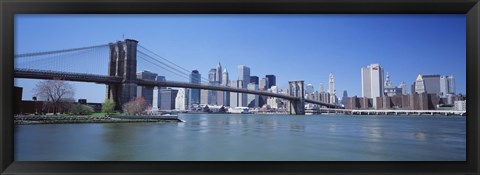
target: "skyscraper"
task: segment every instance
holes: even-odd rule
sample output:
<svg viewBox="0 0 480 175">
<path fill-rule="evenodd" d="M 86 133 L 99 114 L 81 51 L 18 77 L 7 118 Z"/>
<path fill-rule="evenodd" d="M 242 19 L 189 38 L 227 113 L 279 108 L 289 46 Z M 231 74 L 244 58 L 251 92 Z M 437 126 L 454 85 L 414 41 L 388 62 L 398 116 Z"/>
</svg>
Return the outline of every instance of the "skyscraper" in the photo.
<svg viewBox="0 0 480 175">
<path fill-rule="evenodd" d="M 259 83 L 259 90 L 265 90 L 269 89 L 268 86 L 269 83 L 267 78 L 265 77 L 261 79 Z"/>
<path fill-rule="evenodd" d="M 153 87 L 139 86 L 137 86 L 137 96 L 142 97 L 143 97 L 147 105 L 153 105 L 153 96 Z M 136 73 L 137 79 L 148 80 L 155 80 L 158 75 L 158 74 L 148 71 L 144 70 L 144 71 Z M 155 99 L 157 100 L 159 99 Z"/>
<path fill-rule="evenodd" d="M 216 74 L 217 72 L 215 68 L 214 68 L 210 69 L 210 70 L 208 74 L 208 79 L 209 83 L 212 83 L 216 81 Z"/>
<path fill-rule="evenodd" d="M 220 63 L 221 62 L 219 62 L 216 69 L 216 74 L 215 81 L 219 82 L 217 83 L 221 85 L 223 81 L 222 80 L 223 76 L 222 78 L 222 67 Z"/>
<path fill-rule="evenodd" d="M 238 68 L 238 80 L 242 81 L 241 85 L 243 85 L 240 87 L 246 89 L 248 84 L 249 82 L 250 84 L 250 68 L 246 66 L 242 65 L 239 65 Z M 240 106 L 245 107 L 247 106 L 247 94 L 243 93 L 240 93 L 239 96 L 241 96 L 240 101 L 239 99 Z"/>
<path fill-rule="evenodd" d="M 446 97 L 450 94 L 455 94 L 455 83 L 454 79 L 452 75 L 448 76 L 441 76 L 440 79 L 440 94 L 443 96 L 441 97 Z"/>
<path fill-rule="evenodd" d="M 179 88 L 176 96 L 175 103 L 175 109 L 178 110 L 184 110 L 188 109 L 188 95 L 187 91 L 189 91 L 185 88 Z"/>
<path fill-rule="evenodd" d="M 454 75 L 449 75 L 451 76 L 447 76 L 448 89 L 448 93 L 450 94 L 454 94 L 456 93 L 455 84 L 455 80 L 453 76 Z"/>
<path fill-rule="evenodd" d="M 371 64 L 366 67 L 362 67 L 361 69 L 362 83 L 362 96 L 365 98 L 372 98 L 373 102 L 373 106 L 376 110 L 377 106 L 377 102 L 376 97 L 379 97 L 383 96 L 384 89 L 383 86 L 383 68 L 381 68 L 379 64 Z"/>
<path fill-rule="evenodd" d="M 440 75 L 422 75 L 422 78 L 424 83 L 425 91 L 430 94 L 435 94 L 440 96 L 441 95 L 440 84 Z"/>
<path fill-rule="evenodd" d="M 333 73 L 330 73 L 329 76 L 329 91 L 328 89 L 330 96 L 330 103 L 332 104 L 336 104 L 337 102 L 336 91 L 334 87 L 334 77 Z"/>
<path fill-rule="evenodd" d="M 229 77 L 227 69 L 225 68 L 222 75 L 222 85 L 225 86 L 230 86 L 229 79 Z M 228 106 L 230 106 L 230 94 L 231 93 L 223 91 L 224 94 L 223 99 L 224 97 L 223 104 L 223 105 Z"/>
<path fill-rule="evenodd" d="M 229 75 L 227 69 L 225 68 L 222 75 L 222 83 L 220 83 L 224 86 L 228 86 L 229 84 Z"/>
<path fill-rule="evenodd" d="M 267 90 L 268 89 L 272 87 L 270 86 L 276 86 L 276 76 L 274 75 L 267 75 L 265 76 L 268 80 Z"/>
<path fill-rule="evenodd" d="M 248 83 L 253 83 L 258 85 L 259 83 L 259 77 L 257 76 L 250 76 L 250 82 Z"/>
<path fill-rule="evenodd" d="M 415 92 L 421 94 L 421 93 L 425 93 L 426 91 L 424 83 L 424 81 L 421 74 L 420 73 L 417 77 L 417 78 L 414 84 L 415 90 Z"/>
<path fill-rule="evenodd" d="M 189 105 L 196 104 L 200 104 L 200 89 L 190 89 L 189 94 Z M 190 75 L 190 83 L 200 84 L 201 82 L 201 75 L 198 70 L 193 70 L 191 74 Z"/>
<path fill-rule="evenodd" d="M 257 95 L 252 94 L 248 94 L 247 97 L 247 106 L 252 108 L 256 108 L 259 107 L 259 96 Z M 250 83 L 247 85 L 247 89 L 252 90 L 258 90 L 258 84 Z"/>
<path fill-rule="evenodd" d="M 324 87 L 323 83 L 320 83 L 319 88 L 319 92 L 323 93 L 324 91 Z"/>
<path fill-rule="evenodd" d="M 230 92 L 230 107 L 246 107 L 246 104 L 247 98 L 242 96 L 242 93 Z M 242 88 L 243 86 L 243 81 L 241 80 L 235 80 L 231 81 L 231 87 L 236 88 Z"/>
<path fill-rule="evenodd" d="M 238 80 L 239 80 L 243 81 L 243 85 L 242 88 L 246 88 L 248 83 L 250 83 L 250 68 L 246 66 L 242 65 L 239 65 L 238 68 Z"/>
<path fill-rule="evenodd" d="M 175 101 L 178 90 L 170 89 L 161 89 L 160 92 L 161 96 L 161 100 L 160 109 L 163 110 L 168 110 L 175 109 Z"/>
</svg>

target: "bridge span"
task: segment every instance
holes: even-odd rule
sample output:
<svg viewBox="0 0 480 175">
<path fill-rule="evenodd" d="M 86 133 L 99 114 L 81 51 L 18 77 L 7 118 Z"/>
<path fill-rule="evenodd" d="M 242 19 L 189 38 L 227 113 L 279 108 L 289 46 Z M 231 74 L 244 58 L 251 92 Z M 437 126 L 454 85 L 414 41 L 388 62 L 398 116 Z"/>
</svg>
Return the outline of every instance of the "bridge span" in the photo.
<svg viewBox="0 0 480 175">
<path fill-rule="evenodd" d="M 43 79 L 58 79 L 68 81 L 89 82 L 107 85 L 107 89 L 106 98 L 113 99 L 117 105 L 116 108 L 121 110 L 121 106 L 137 96 L 137 86 L 177 87 L 182 88 L 202 89 L 209 90 L 232 92 L 250 94 L 280 98 L 288 100 L 287 106 L 290 114 L 302 115 L 305 114 L 305 103 L 311 103 L 316 104 L 330 108 L 343 108 L 343 107 L 323 102 L 305 99 L 304 92 L 303 81 L 289 81 L 289 94 L 281 94 L 264 91 L 252 90 L 222 86 L 213 85 L 171 81 L 161 81 L 137 79 L 137 54 L 146 54 L 137 50 L 138 41 L 130 39 L 126 39 L 123 41 L 119 41 L 103 45 L 57 51 L 42 52 L 29 54 L 17 54 L 15 59 L 19 58 L 32 56 L 45 55 L 96 48 L 103 47 L 108 47 L 109 52 L 108 65 L 108 75 L 103 75 L 80 73 L 64 72 L 71 70 L 57 71 L 22 68 L 15 68 L 14 73 L 14 78 Z M 148 63 L 156 64 L 155 60 Z"/>
</svg>

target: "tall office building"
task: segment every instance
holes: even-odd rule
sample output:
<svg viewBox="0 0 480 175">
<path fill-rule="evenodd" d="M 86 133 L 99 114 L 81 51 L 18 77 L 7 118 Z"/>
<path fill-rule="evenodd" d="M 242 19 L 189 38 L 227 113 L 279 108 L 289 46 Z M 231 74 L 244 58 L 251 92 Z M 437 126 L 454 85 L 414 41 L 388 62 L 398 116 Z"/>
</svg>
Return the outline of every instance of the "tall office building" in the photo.
<svg viewBox="0 0 480 175">
<path fill-rule="evenodd" d="M 224 86 L 229 86 L 229 75 L 227 69 L 225 68 L 222 75 L 222 80 L 221 84 Z"/>
<path fill-rule="evenodd" d="M 262 91 L 269 89 L 268 86 L 269 83 L 267 78 L 265 77 L 263 78 L 259 81 L 259 90 L 263 90 Z"/>
<path fill-rule="evenodd" d="M 239 65 L 238 68 L 238 80 L 244 81 L 243 82 L 243 87 L 241 88 L 246 88 L 248 83 L 250 83 L 250 68 L 248 67 L 243 65 Z"/>
<path fill-rule="evenodd" d="M 274 75 L 267 75 L 265 76 L 268 80 L 267 90 L 268 89 L 272 87 L 270 86 L 276 86 L 276 76 Z"/>
<path fill-rule="evenodd" d="M 344 90 L 343 93 L 342 100 L 341 101 L 341 105 L 342 103 L 345 107 L 347 105 L 348 95 L 347 90 Z"/>
<path fill-rule="evenodd" d="M 238 68 L 238 80 L 244 81 L 242 83 L 242 88 L 246 89 L 248 84 L 249 82 L 250 84 L 250 68 L 246 66 L 242 65 L 239 65 Z M 241 92 L 239 96 L 241 96 L 240 106 L 245 107 L 247 106 L 247 94 Z"/>
<path fill-rule="evenodd" d="M 259 96 L 257 95 L 252 94 L 248 94 L 247 97 L 247 106 L 251 108 L 258 108 L 259 106 Z M 250 90 L 258 90 L 258 84 L 250 83 L 247 85 L 247 89 Z"/>
<path fill-rule="evenodd" d="M 334 85 L 334 77 L 333 73 L 330 73 L 329 76 L 329 89 L 328 89 L 330 96 L 330 103 L 332 104 L 336 104 L 338 101 L 336 95 L 336 91 Z"/>
<path fill-rule="evenodd" d="M 216 73 L 215 81 L 219 82 L 217 83 L 221 85 L 223 81 L 222 80 L 223 76 L 222 78 L 222 67 L 220 63 L 220 61 L 217 66 Z"/>
<path fill-rule="evenodd" d="M 216 74 L 217 72 L 215 68 L 214 68 L 210 69 L 210 70 L 208 74 L 208 79 L 209 83 L 215 82 L 216 80 Z"/>
<path fill-rule="evenodd" d="M 222 85 L 225 86 L 230 86 L 230 84 L 228 72 L 226 68 L 225 68 L 222 75 Z M 225 92 L 223 92 L 224 94 L 223 105 L 226 106 L 230 106 L 230 92 L 223 91 Z"/>
<path fill-rule="evenodd" d="M 376 110 L 377 106 L 376 97 L 382 97 L 383 95 L 384 90 L 383 85 L 383 77 L 384 73 L 383 72 L 383 68 L 381 68 L 379 64 L 371 64 L 366 67 L 362 67 L 361 69 L 362 83 L 362 97 L 367 98 L 372 98 L 373 102 L 373 106 Z"/>
<path fill-rule="evenodd" d="M 448 97 L 446 96 L 451 95 L 455 94 L 455 83 L 454 79 L 452 75 L 448 76 L 440 76 L 440 91 L 441 97 Z"/>
<path fill-rule="evenodd" d="M 323 93 L 324 91 L 324 87 L 323 83 L 320 83 L 319 88 L 319 92 Z"/>
<path fill-rule="evenodd" d="M 439 96 L 441 95 L 440 84 L 440 75 L 422 75 L 422 78 L 424 82 L 424 85 L 426 93 L 439 95 Z"/>
<path fill-rule="evenodd" d="M 196 104 L 200 104 L 200 89 L 190 89 L 189 92 L 189 105 Z M 198 70 L 193 70 L 191 74 L 190 75 L 190 83 L 201 84 L 201 75 Z"/>
<path fill-rule="evenodd" d="M 415 91 L 413 91 L 419 94 L 427 92 L 426 91 L 425 85 L 423 84 L 425 84 L 423 78 L 421 74 L 420 73 L 417 77 L 416 82 L 415 80 L 414 87 Z"/>
<path fill-rule="evenodd" d="M 207 104 L 207 105 L 209 104 L 209 100 L 211 100 L 209 92 L 210 92 L 209 90 L 201 89 L 200 90 L 200 100 L 199 104 Z"/>
<path fill-rule="evenodd" d="M 160 90 L 161 98 L 160 110 L 170 110 L 175 109 L 175 101 L 178 90 L 172 89 L 162 89 Z"/>
<path fill-rule="evenodd" d="M 250 76 L 250 83 L 253 83 L 258 85 L 259 83 L 259 77 L 257 76 Z"/>
<path fill-rule="evenodd" d="M 451 76 L 447 76 L 448 92 L 450 94 L 456 94 L 455 84 L 455 80 L 453 76 L 454 75 L 449 75 Z"/>
<path fill-rule="evenodd" d="M 147 105 L 153 105 L 153 87 L 139 86 L 137 86 L 137 96 L 139 97 L 143 97 Z M 158 74 L 148 71 L 144 70 L 144 71 L 136 73 L 137 79 L 148 80 L 155 80 L 158 75 Z M 157 98 L 156 100 L 158 100 Z"/>
<path fill-rule="evenodd" d="M 230 92 L 230 107 L 246 107 L 247 98 L 242 96 L 242 93 Z M 230 82 L 231 86 L 231 87 L 236 88 L 242 88 L 243 86 L 243 82 L 245 81 L 239 80 L 234 80 Z"/>
<path fill-rule="evenodd" d="M 178 110 L 184 110 L 188 109 L 188 89 L 184 88 L 179 88 L 176 96 L 175 103 L 175 109 Z"/>
</svg>

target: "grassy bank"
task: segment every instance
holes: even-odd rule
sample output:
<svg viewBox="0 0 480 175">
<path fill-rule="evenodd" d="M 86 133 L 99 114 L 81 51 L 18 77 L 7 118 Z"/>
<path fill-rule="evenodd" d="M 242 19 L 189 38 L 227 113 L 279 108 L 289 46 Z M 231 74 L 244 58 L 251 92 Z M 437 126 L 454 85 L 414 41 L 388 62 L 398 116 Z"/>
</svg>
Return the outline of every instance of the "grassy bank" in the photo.
<svg viewBox="0 0 480 175">
<path fill-rule="evenodd" d="M 156 116 L 142 116 L 137 118 L 136 116 L 129 116 L 122 114 L 110 115 L 106 118 L 106 114 L 98 113 L 95 115 L 18 115 L 14 117 L 14 124 L 55 124 L 78 123 L 121 123 L 144 122 L 180 122 L 182 121 L 175 117 L 163 118 L 159 118 Z"/>
</svg>

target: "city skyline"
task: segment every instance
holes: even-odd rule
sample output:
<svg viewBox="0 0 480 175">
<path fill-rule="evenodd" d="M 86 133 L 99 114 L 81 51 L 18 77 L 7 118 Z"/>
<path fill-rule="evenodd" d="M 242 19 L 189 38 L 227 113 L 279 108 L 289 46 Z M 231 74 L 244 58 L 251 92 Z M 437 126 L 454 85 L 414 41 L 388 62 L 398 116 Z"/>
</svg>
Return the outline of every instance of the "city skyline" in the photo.
<svg viewBox="0 0 480 175">
<path fill-rule="evenodd" d="M 175 48 L 175 46 L 184 42 L 176 41 L 172 38 L 168 41 L 175 41 L 175 45 L 155 44 L 155 39 L 147 39 L 138 33 L 127 33 L 126 37 L 139 40 L 141 44 L 149 48 L 153 46 L 152 50 L 161 52 L 164 57 L 172 60 L 176 63 L 192 70 L 197 69 L 204 79 L 210 69 L 215 67 L 218 62 L 222 63 L 223 68 L 229 70 L 229 80 L 237 80 L 238 75 L 235 70 L 238 65 L 244 65 L 251 68 L 250 76 L 257 76 L 261 78 L 271 74 L 276 75 L 277 85 L 281 88 L 286 88 L 286 83 L 290 80 L 305 80 L 305 84 L 313 84 L 316 91 L 320 88 L 316 85 L 328 83 L 329 73 L 332 72 L 335 76 L 335 89 L 339 92 L 346 90 L 350 96 L 361 96 L 361 77 L 358 70 L 362 67 L 375 63 L 379 63 L 392 78 L 392 84 L 396 85 L 403 81 L 409 87 L 415 80 L 418 74 L 426 75 L 430 74 L 453 75 L 456 80 L 457 93 L 461 93 L 465 94 L 465 42 L 465 36 L 460 32 L 463 27 L 464 30 L 465 17 L 461 15 L 383 15 L 352 15 L 317 15 L 247 15 L 243 17 L 240 15 L 205 15 L 198 17 L 194 17 L 186 15 L 166 15 L 167 17 L 161 16 L 162 20 L 170 24 L 177 19 L 184 26 L 189 22 L 196 26 L 203 26 L 201 32 L 210 34 L 214 41 L 207 42 L 207 45 L 199 47 L 199 43 L 206 42 L 201 40 L 192 40 L 192 47 L 184 48 L 186 47 Z M 411 35 L 432 34 L 424 38 L 429 38 L 434 41 L 424 41 L 420 39 L 418 43 L 410 43 L 410 45 L 403 46 L 398 43 L 392 43 L 393 46 L 402 48 L 396 51 L 401 56 L 406 57 L 410 56 L 414 58 L 397 59 L 399 56 L 389 52 L 393 61 L 390 59 L 382 59 L 377 56 L 373 59 L 364 58 L 367 54 L 355 56 L 350 55 L 350 62 L 346 62 L 341 60 L 341 64 L 335 63 L 340 61 L 326 55 L 320 55 L 328 58 L 317 58 L 309 57 L 308 54 L 317 53 L 321 53 L 321 48 L 317 51 L 312 47 L 313 39 L 303 38 L 299 39 L 291 38 L 287 41 L 301 42 L 303 40 L 311 44 L 306 44 L 298 46 L 291 44 L 284 46 L 278 44 L 270 46 L 265 46 L 258 48 L 258 44 L 254 43 L 255 47 L 250 47 L 247 41 L 243 41 L 239 39 L 232 41 L 238 49 L 227 48 L 217 49 L 208 47 L 219 47 L 221 36 L 213 36 L 211 32 L 205 32 L 209 25 L 213 25 L 223 29 L 222 31 L 233 31 L 237 34 L 244 32 L 249 33 L 245 36 L 256 36 L 261 38 L 253 41 L 262 42 L 267 42 L 261 35 L 270 29 L 277 29 L 284 30 L 277 27 L 288 24 L 295 23 L 301 23 L 296 27 L 292 27 L 287 30 L 282 32 L 287 34 L 289 30 L 294 31 L 305 30 L 306 27 L 317 26 L 307 22 L 318 21 L 336 24 L 341 23 L 348 21 L 353 21 L 358 25 L 358 20 L 368 22 L 358 28 L 361 29 L 369 28 L 373 30 L 370 34 L 376 32 L 371 26 L 378 26 L 378 23 L 384 23 L 413 20 L 414 22 L 427 21 L 432 26 L 422 25 L 418 28 L 419 32 L 412 34 L 413 29 L 409 31 Z M 107 36 L 102 36 L 97 39 L 89 39 L 75 43 L 70 43 L 59 46 L 62 41 L 72 39 L 71 35 L 65 38 L 52 38 L 49 44 L 38 45 L 39 41 L 44 41 L 44 37 L 48 37 L 48 34 L 55 31 L 48 31 L 48 27 L 40 27 L 38 31 L 29 31 L 28 28 L 36 25 L 39 21 L 54 24 L 64 22 L 70 18 L 74 19 L 68 23 L 83 22 L 93 15 L 65 15 L 68 17 L 52 17 L 52 15 L 39 15 L 40 17 L 25 16 L 19 15 L 16 36 L 16 53 L 22 53 L 40 50 L 57 50 L 60 48 L 79 47 L 87 45 L 97 44 L 104 42 L 112 42 L 119 39 L 115 36 L 119 32 L 113 32 Z M 76 98 L 86 98 L 90 101 L 99 102 L 103 101 L 102 97 L 100 101 L 93 97 L 89 98 L 83 87 L 96 86 L 92 89 L 97 89 L 103 92 L 105 88 L 101 85 L 81 83 L 74 83 L 77 88 L 77 93 Z M 185 56 L 186 53 L 179 52 L 178 49 L 189 49 L 193 49 L 192 54 L 199 54 L 196 58 L 200 57 L 207 58 L 195 64 L 184 63 L 192 59 L 192 57 Z M 234 27 L 230 27 L 226 24 L 236 24 L 225 19 L 231 19 L 237 22 L 239 21 L 247 24 L 256 30 L 242 31 Z M 112 23 L 118 25 L 120 17 L 112 17 L 112 15 L 105 15 L 111 17 L 94 18 L 93 22 L 94 26 L 102 26 L 99 21 L 110 19 L 114 19 Z M 153 19 L 154 17 L 146 18 L 143 14 L 143 18 L 130 17 L 133 22 L 140 23 Z M 433 57 L 437 57 L 439 59 L 427 59 L 427 65 L 424 61 L 418 60 L 418 56 L 429 54 Z M 17 80 L 22 85 L 33 87 L 35 80 Z M 331 38 L 328 40 L 332 43 L 344 43 L 346 39 L 339 36 L 335 39 Z M 341 49 L 349 49 L 345 46 L 353 45 L 356 43 L 352 40 L 339 47 L 335 53 L 339 53 Z M 206 50 L 220 52 L 217 56 L 212 56 L 211 53 L 202 52 L 198 50 L 204 47 L 209 48 Z M 281 51 L 279 48 L 291 48 L 290 51 L 282 52 L 276 56 L 266 52 Z M 424 47 L 427 42 L 434 49 L 430 49 L 421 54 L 422 48 L 416 49 L 415 47 Z M 344 33 L 358 38 L 362 38 L 361 34 L 356 35 L 351 32 L 343 31 Z M 252 49 L 238 56 L 235 55 L 246 48 Z M 176 33 L 191 34 L 196 32 L 184 30 Z M 24 94 L 24 99 L 31 99 L 28 90 Z M 274 59 L 283 54 L 289 54 L 278 61 Z M 303 36 L 294 32 L 286 38 L 298 36 Z M 403 48 L 406 51 L 414 51 L 415 53 L 409 54 L 409 52 L 400 52 Z M 290 58 L 292 56 L 301 54 L 304 57 Z M 449 27 L 440 29 L 434 28 L 445 25 Z M 288 64 L 289 58 L 297 64 Z M 212 23 L 214 19 L 222 19 L 217 23 Z M 69 29 L 70 33 L 78 32 L 78 30 Z M 174 77 L 167 77 L 166 80 L 175 80 Z M 264 25 L 264 22 L 269 22 L 273 26 Z M 402 29 L 413 27 L 406 24 Z M 295 71 L 290 71 L 286 66 L 292 67 Z M 162 75 L 162 72 L 150 70 L 151 71 Z M 273 35 L 266 38 L 273 41 Z M 321 64 L 330 59 L 334 61 Z M 167 31 L 171 31 L 177 27 L 172 27 Z M 321 34 L 308 30 L 312 34 Z M 444 37 L 434 38 L 438 35 L 442 35 Z M 432 31 L 425 31 L 428 27 Z M 397 33 L 400 35 L 405 35 L 405 33 Z M 459 52 L 463 47 L 463 53 Z M 320 69 L 312 69 L 317 66 Z M 404 69 L 413 70 L 407 72 Z M 457 24 L 452 27 L 448 25 Z M 250 19 L 251 21 L 243 19 L 245 18 Z M 377 55 L 384 55 L 384 52 Z M 183 26 L 179 24 L 177 28 Z M 397 38 L 392 36 L 392 40 Z M 221 49 L 230 51 L 229 53 Z M 255 56 L 255 54 L 260 54 L 260 56 Z M 374 41 L 379 42 L 378 38 Z M 270 30 L 271 31 L 280 32 L 275 30 Z M 362 58 L 357 61 L 356 58 Z M 227 34 L 221 33 L 222 36 Z M 376 51 L 384 51 L 380 49 Z M 390 49 L 383 47 L 383 49 Z M 375 45 L 370 47 L 379 46 Z M 231 37 L 235 36 L 227 35 Z M 266 62 L 270 64 L 264 64 Z"/>
</svg>

